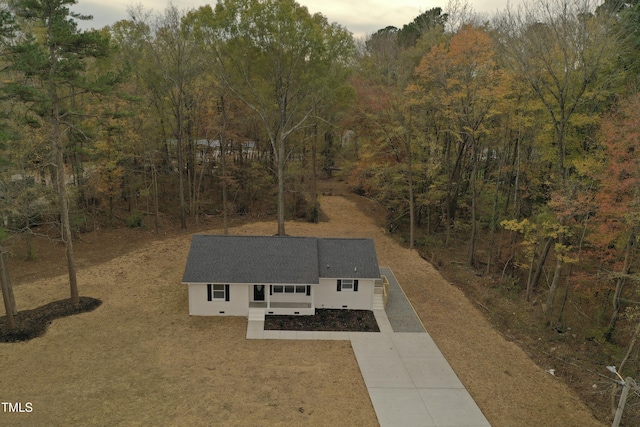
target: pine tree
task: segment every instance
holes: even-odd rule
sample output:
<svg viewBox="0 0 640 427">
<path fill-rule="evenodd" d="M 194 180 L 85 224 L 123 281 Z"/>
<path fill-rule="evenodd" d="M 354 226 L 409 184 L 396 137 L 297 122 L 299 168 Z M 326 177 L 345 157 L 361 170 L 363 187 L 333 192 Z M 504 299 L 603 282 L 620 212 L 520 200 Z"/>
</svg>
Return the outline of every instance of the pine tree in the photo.
<svg viewBox="0 0 640 427">
<path fill-rule="evenodd" d="M 28 124 L 46 129 L 56 173 L 55 179 L 58 191 L 62 236 L 66 246 L 66 255 L 72 303 L 78 304 L 79 300 L 70 219 L 69 199 L 66 186 L 64 145 L 65 137 L 73 123 L 72 117 L 77 116 L 78 112 L 73 110 L 71 99 L 85 93 L 105 93 L 122 79 L 122 73 L 107 73 L 89 78 L 86 69 L 90 61 L 110 55 L 109 40 L 97 31 L 79 31 L 76 20 L 87 20 L 92 18 L 72 12 L 68 9 L 78 2 L 74 0 L 15 0 L 9 3 L 20 27 L 12 43 L 5 47 L 4 57 L 8 64 L 8 70 L 15 73 L 16 79 L 6 85 L 5 90 L 9 96 L 28 105 L 30 114 L 25 118 Z"/>
</svg>

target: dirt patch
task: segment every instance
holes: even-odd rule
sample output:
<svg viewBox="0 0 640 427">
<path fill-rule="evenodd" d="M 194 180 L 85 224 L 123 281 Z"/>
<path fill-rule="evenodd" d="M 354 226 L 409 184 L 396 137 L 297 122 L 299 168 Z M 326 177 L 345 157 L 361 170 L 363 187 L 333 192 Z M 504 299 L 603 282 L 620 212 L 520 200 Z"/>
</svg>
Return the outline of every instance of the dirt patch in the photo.
<svg viewBox="0 0 640 427">
<path fill-rule="evenodd" d="M 45 305 L 32 310 L 26 310 L 20 311 L 13 317 L 17 327 L 13 330 L 8 329 L 6 316 L 0 317 L 0 342 L 14 342 L 27 341 L 43 335 L 46 331 L 47 325 L 56 319 L 73 315 L 92 311 L 98 307 L 102 302 L 96 299 L 87 297 L 80 297 L 78 304 L 73 304 L 70 299 L 59 300 Z"/>
<path fill-rule="evenodd" d="M 189 247 L 190 233 L 145 241 L 147 232 L 128 236 L 139 240 L 110 248 L 108 238 L 87 245 L 81 250 L 116 253 L 124 246 L 126 251 L 109 260 L 78 250 L 78 257 L 85 260 L 78 270 L 80 293 L 101 299 L 103 304 L 92 312 L 59 319 L 52 323 L 44 336 L 24 343 L 0 344 L 3 374 L 0 378 L 3 401 L 33 402 L 33 412 L 26 414 L 0 413 L 0 425 L 227 425 L 296 425 L 300 426 L 343 425 L 376 426 L 377 419 L 349 341 L 313 341 L 245 340 L 247 318 L 188 316 L 188 291 L 180 282 Z M 493 427 L 573 427 L 601 426 L 580 399 L 563 382 L 535 364 L 518 346 L 502 337 L 471 302 L 414 251 L 403 249 L 370 218 L 379 214 L 373 205 L 359 203 L 354 197 L 324 196 L 320 202 L 328 223 L 287 222 L 287 234 L 326 237 L 373 237 L 381 266 L 390 266 L 428 331 Z M 19 310 L 34 308 L 69 296 L 63 269 L 53 276 L 50 271 L 64 265 L 64 254 L 30 263 L 30 269 L 13 280 Z M 269 235 L 276 233 L 275 221 L 249 223 L 229 230 L 232 234 Z M 339 187 L 325 194 L 345 194 Z M 113 235 L 114 244 L 122 240 Z M 220 233 L 219 227 L 208 231 Z"/>
<path fill-rule="evenodd" d="M 379 328 L 375 319 L 373 312 L 368 310 L 315 309 L 315 316 L 285 316 L 281 315 L 265 316 L 264 330 L 322 331 L 361 332 L 379 332 Z"/>
</svg>

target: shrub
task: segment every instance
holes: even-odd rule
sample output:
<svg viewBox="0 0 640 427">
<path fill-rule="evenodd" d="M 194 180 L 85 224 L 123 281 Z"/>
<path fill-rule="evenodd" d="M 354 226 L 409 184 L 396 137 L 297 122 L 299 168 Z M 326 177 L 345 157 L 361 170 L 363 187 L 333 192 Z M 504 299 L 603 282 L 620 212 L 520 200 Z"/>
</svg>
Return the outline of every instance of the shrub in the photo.
<svg viewBox="0 0 640 427">
<path fill-rule="evenodd" d="M 126 219 L 126 223 L 128 227 L 133 228 L 143 227 L 143 222 L 144 216 L 141 212 L 137 211 L 133 211 Z"/>
</svg>

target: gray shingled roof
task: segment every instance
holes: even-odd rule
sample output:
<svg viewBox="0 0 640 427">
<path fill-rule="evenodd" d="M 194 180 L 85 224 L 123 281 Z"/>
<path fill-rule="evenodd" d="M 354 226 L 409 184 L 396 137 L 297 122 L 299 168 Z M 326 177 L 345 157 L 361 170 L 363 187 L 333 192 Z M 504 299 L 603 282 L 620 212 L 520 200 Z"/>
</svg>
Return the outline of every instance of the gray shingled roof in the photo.
<svg viewBox="0 0 640 427">
<path fill-rule="evenodd" d="M 194 235 L 183 276 L 182 283 L 214 283 L 315 284 L 319 283 L 319 277 L 342 278 L 380 278 L 375 248 L 371 239 L 351 239 L 331 238 L 327 239 L 307 237 L 203 235 Z"/>
<path fill-rule="evenodd" d="M 318 243 L 319 265 L 319 276 L 326 278 L 380 278 L 380 273 L 374 244 L 372 239 L 332 238 L 319 238 Z"/>
<path fill-rule="evenodd" d="M 282 283 L 305 284 L 318 283 L 317 244 L 315 238 L 296 237 L 208 235 L 194 235 L 192 241 L 182 283 Z"/>
</svg>

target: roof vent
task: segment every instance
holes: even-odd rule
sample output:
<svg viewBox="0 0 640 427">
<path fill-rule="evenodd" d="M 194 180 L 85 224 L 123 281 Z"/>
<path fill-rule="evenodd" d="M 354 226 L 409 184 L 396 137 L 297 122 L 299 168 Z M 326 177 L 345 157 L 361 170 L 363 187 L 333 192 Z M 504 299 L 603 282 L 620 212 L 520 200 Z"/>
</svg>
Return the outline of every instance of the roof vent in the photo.
<svg viewBox="0 0 640 427">
<path fill-rule="evenodd" d="M 357 267 L 354 267 L 354 272 L 357 272 Z"/>
<path fill-rule="evenodd" d="M 330 264 L 329 265 L 328 262 L 326 266 L 328 270 L 330 268 Z"/>
</svg>

